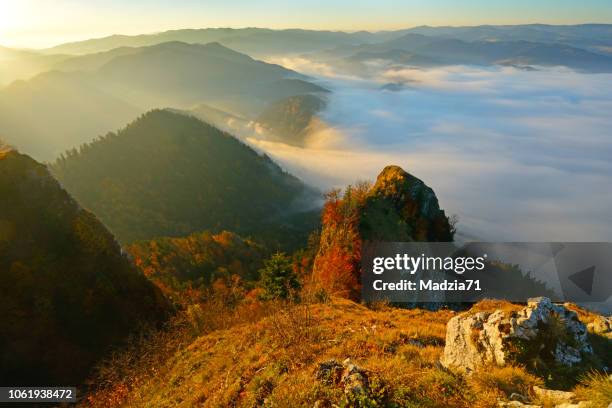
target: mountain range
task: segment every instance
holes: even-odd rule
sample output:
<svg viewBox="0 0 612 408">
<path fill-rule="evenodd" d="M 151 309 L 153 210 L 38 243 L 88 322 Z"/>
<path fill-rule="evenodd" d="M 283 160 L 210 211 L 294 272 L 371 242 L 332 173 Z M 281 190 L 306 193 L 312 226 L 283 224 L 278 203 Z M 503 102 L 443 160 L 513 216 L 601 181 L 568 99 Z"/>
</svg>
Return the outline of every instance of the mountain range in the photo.
<svg viewBox="0 0 612 408">
<path fill-rule="evenodd" d="M 454 240 L 456 218 L 447 216 L 431 186 L 397 166 L 386 166 L 373 184 L 361 183 L 328 193 L 321 213 L 322 194 L 289 173 L 242 138 L 253 131 L 264 138 L 297 146 L 307 145 L 310 130 L 323 124 L 318 115 L 332 100 L 328 90 L 306 75 L 249 56 L 296 55 L 340 66 L 350 73 L 362 73 L 373 60 L 402 66 L 477 65 L 510 65 L 528 69 L 559 65 L 586 72 L 612 72 L 610 26 L 532 26 L 424 27 L 400 31 L 351 33 L 307 30 L 229 29 L 178 30 L 142 36 L 115 36 L 61 45 L 45 51 L 0 49 L 0 136 L 30 155 L 23 154 L 0 143 L 0 316 L 0 383 L 15 385 L 77 385 L 82 406 L 208 405 L 213 406 L 498 406 L 501 399 L 522 397 L 547 380 L 534 377 L 521 366 L 489 367 L 468 377 L 439 365 L 448 320 L 457 316 L 453 311 L 395 310 L 390 303 L 356 304 L 338 296 L 362 300 L 361 254 L 365 242 L 449 242 Z M 549 321 L 552 330 L 536 342 L 519 343 L 520 348 L 537 350 L 534 364 L 540 365 L 541 344 L 554 337 L 575 345 L 561 326 Z M 521 281 L 539 295 L 546 294 L 545 285 L 528 280 L 517 267 L 506 270 L 508 286 L 522 289 Z M 494 301 L 487 314 L 499 308 L 514 312 L 514 305 Z M 389 83 L 382 88 L 389 91 L 401 89 L 402 84 Z M 502 274 L 487 277 L 500 283 Z"/>
<path fill-rule="evenodd" d="M 297 56 L 334 66 L 349 74 L 366 75 L 372 62 L 383 61 L 390 65 L 425 67 L 448 65 L 507 65 L 529 70 L 544 66 L 562 66 L 584 72 L 612 72 L 612 25 L 555 26 L 534 24 L 509 26 L 445 27 L 417 27 L 405 30 L 370 32 L 345 32 L 302 30 L 276 30 L 257 28 L 235 29 L 190 29 L 132 36 L 118 35 L 65 44 L 43 50 L 22 50 L 0 47 L 0 137 L 38 160 L 53 160 L 62 152 L 118 127 L 137 115 L 155 108 L 171 108 L 188 111 L 222 128 L 239 135 L 252 134 L 256 122 L 266 131 L 266 137 L 290 143 L 302 143 L 301 124 L 295 129 L 277 120 L 290 98 L 321 97 L 328 91 L 308 77 L 286 68 L 254 59 L 249 54 L 266 58 L 273 55 Z M 312 116 L 309 108 L 284 121 L 301 120 Z"/>
<path fill-rule="evenodd" d="M 273 55 L 296 55 L 323 51 L 337 48 L 341 49 L 372 44 L 381 44 L 398 39 L 408 34 L 418 34 L 441 39 L 452 39 L 468 42 L 525 42 L 560 46 L 562 51 L 564 45 L 603 55 L 612 55 L 612 24 L 559 25 L 528 24 L 524 25 L 490 25 L 459 27 L 439 27 L 423 26 L 392 31 L 363 31 L 351 32 L 304 30 L 299 29 L 277 30 L 262 28 L 246 28 L 240 29 L 222 28 L 182 29 L 150 34 L 132 35 L 116 35 L 62 44 L 47 49 L 35 50 L 22 50 L 0 47 L 0 59 L 3 63 L 0 69 L 0 86 L 16 79 L 25 79 L 36 74 L 51 70 L 94 69 L 112 57 L 134 53 L 140 48 L 168 42 L 182 42 L 192 44 L 206 44 L 214 41 L 234 50 L 253 56 L 263 58 Z"/>
<path fill-rule="evenodd" d="M 240 29 L 226 28 L 206 28 L 202 29 L 188 29 L 172 30 L 159 33 L 130 36 L 126 35 L 114 35 L 102 38 L 86 40 L 59 45 L 42 51 L 45 54 L 86 54 L 114 49 L 120 47 L 141 47 L 165 42 L 178 41 L 189 43 L 200 43 L 219 42 L 233 49 L 253 55 L 264 55 L 314 51 L 334 45 L 346 45 L 374 41 L 380 38 L 392 38 L 396 33 L 373 33 L 362 31 L 351 33 L 339 31 L 325 31 L 294 29 L 278 30 L 263 28 L 244 28 Z"/>
<path fill-rule="evenodd" d="M 411 32 L 394 39 L 384 42 L 347 47 L 337 47 L 314 54 L 315 59 L 339 66 L 350 72 L 358 72 L 366 67 L 358 66 L 373 60 L 383 60 L 389 63 L 422 67 L 452 65 L 508 65 L 534 69 L 533 66 L 562 66 L 580 71 L 591 72 L 612 72 L 612 54 L 599 53 L 563 43 L 537 42 L 520 39 L 507 40 L 503 39 L 497 40 L 488 39 L 466 40 L 444 35 L 425 35 Z"/>
<path fill-rule="evenodd" d="M 612 46 L 612 25 L 604 24 L 560 25 L 529 24 L 525 25 L 487 25 L 467 27 L 438 27 L 422 26 L 403 30 L 370 32 L 366 31 L 349 32 L 304 30 L 297 29 L 275 30 L 260 28 L 248 28 L 242 29 L 220 28 L 173 30 L 160 33 L 131 36 L 117 35 L 64 44 L 44 50 L 44 54 L 85 54 L 109 50 L 124 46 L 139 47 L 170 41 L 181 41 L 191 43 L 206 43 L 216 41 L 236 50 L 250 54 L 262 54 L 266 55 L 316 51 L 337 46 L 342 46 L 384 42 L 411 33 L 437 37 L 453 38 L 465 41 L 524 41 L 546 43 L 556 43 L 594 50 Z"/>
<path fill-rule="evenodd" d="M 0 90 L 0 134 L 9 143 L 39 159 L 52 160 L 64 150 L 74 147 L 123 124 L 138 114 L 157 107 L 190 108 L 201 103 L 214 103 L 214 107 L 247 117 L 256 117 L 271 103 L 290 96 L 313 93 L 325 93 L 325 89 L 307 81 L 307 77 L 277 65 L 264 63 L 215 43 L 203 45 L 172 42 L 135 49 L 122 49 L 100 54 L 79 57 L 66 61 L 68 70 L 46 72 L 26 81 L 17 81 Z"/>
</svg>

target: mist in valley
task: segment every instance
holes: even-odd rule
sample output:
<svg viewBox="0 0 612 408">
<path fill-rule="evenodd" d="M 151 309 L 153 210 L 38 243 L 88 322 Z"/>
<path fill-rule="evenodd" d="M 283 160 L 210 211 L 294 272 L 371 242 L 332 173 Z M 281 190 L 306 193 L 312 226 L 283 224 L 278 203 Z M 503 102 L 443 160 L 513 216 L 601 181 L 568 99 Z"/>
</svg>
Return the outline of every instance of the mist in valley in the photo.
<svg viewBox="0 0 612 408">
<path fill-rule="evenodd" d="M 107 37 L 35 52 L 0 48 L 0 83 L 21 78 L 3 76 L 10 67 L 28 65 L 31 69 L 18 69 L 22 76 L 36 75 L 0 88 L 0 138 L 39 160 L 54 161 L 59 154 L 122 127 L 150 108 L 172 108 L 219 127 L 266 153 L 288 170 L 319 189 L 341 188 L 350 183 L 374 179 L 385 165 L 398 164 L 433 187 L 447 213 L 459 215 L 459 239 L 499 241 L 612 241 L 612 233 L 608 227 L 612 219 L 612 118 L 612 58 L 596 51 L 609 27 L 577 27 L 579 42 L 566 44 L 565 27 L 541 28 L 543 35 L 555 31 L 553 43 L 533 44 L 518 40 L 499 48 L 479 37 L 480 30 L 455 32 L 460 41 L 448 43 L 446 30 L 422 33 L 420 28 L 397 32 L 365 33 L 254 30 L 244 29 L 238 38 L 232 30 L 181 30 L 139 37 Z M 506 39 L 507 29 L 489 28 L 486 38 Z M 305 96 L 325 99 L 325 108 L 311 119 L 310 112 L 319 105 Z M 516 27 L 520 38 L 530 39 L 532 28 Z M 466 66 L 461 61 L 473 59 L 483 64 Z M 448 51 L 449 44 L 461 45 L 461 50 Z M 559 60 L 566 66 L 554 67 Z"/>
<path fill-rule="evenodd" d="M 565 68 L 543 68 L 528 70 L 510 67 L 473 67 L 457 66 L 418 69 L 372 62 L 366 75 L 356 76 L 305 58 L 281 57 L 271 61 L 313 76 L 318 84 L 331 90 L 326 110 L 319 115 L 325 125 L 310 135 L 305 148 L 251 138 L 247 140 L 306 181 L 324 190 L 363 180 L 374 180 L 384 165 L 397 164 L 422 179 L 434 189 L 447 213 L 459 215 L 460 240 L 523 241 L 606 241 L 612 239 L 612 232 L 608 227 L 612 221 L 612 133 L 612 75 L 578 73 Z"/>
</svg>

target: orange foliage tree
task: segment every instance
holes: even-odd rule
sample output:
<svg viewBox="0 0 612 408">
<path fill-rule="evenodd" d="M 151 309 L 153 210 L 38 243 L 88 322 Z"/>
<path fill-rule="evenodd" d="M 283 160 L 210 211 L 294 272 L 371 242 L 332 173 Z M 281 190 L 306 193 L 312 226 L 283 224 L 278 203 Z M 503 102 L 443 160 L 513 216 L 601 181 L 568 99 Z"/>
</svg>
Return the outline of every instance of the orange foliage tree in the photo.
<svg viewBox="0 0 612 408">
<path fill-rule="evenodd" d="M 360 286 L 361 238 L 359 232 L 359 211 L 365 200 L 369 185 L 364 183 L 354 186 L 348 186 L 342 195 L 340 190 L 334 190 L 326 195 L 326 201 L 322 213 L 322 229 L 318 253 L 314 263 L 312 279 L 312 284 L 317 288 L 321 288 L 333 294 L 354 299 L 359 298 Z"/>
</svg>

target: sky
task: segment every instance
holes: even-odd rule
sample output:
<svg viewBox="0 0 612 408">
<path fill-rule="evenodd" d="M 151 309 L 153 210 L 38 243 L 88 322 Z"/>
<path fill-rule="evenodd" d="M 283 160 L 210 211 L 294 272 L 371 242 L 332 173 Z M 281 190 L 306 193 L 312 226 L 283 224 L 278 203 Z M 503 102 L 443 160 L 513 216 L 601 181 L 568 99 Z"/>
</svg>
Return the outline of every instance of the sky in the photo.
<svg viewBox="0 0 612 408">
<path fill-rule="evenodd" d="M 612 3 L 608 0 L 517 0 L 507 1 L 485 0 L 379 0 L 373 1 L 351 0 L 262 0 L 256 2 L 249 0 L 0 0 L 0 44 L 6 46 L 33 48 L 47 47 L 61 43 L 115 34 L 140 34 L 182 28 L 227 27 L 254 27 L 347 30 L 383 30 L 405 28 L 421 25 L 463 25 L 545 23 L 553 24 L 612 23 Z"/>
</svg>

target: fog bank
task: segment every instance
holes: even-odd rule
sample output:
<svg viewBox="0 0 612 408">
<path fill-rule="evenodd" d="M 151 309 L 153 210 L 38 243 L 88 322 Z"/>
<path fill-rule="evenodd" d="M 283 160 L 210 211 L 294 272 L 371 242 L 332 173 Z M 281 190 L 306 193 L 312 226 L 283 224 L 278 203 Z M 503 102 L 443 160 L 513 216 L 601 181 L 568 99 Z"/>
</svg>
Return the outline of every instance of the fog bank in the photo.
<svg viewBox="0 0 612 408">
<path fill-rule="evenodd" d="M 498 241 L 612 241 L 612 78 L 611 74 L 582 74 L 563 69 L 524 71 L 512 68 L 445 67 L 426 70 L 380 65 L 372 76 L 365 79 L 346 77 L 319 63 L 310 69 L 306 60 L 301 59 L 299 68 L 317 77 L 321 84 L 332 90 L 327 110 L 320 116 L 330 127 L 313 136 L 307 148 L 300 148 L 264 141 L 250 140 L 288 169 L 312 184 L 327 189 L 362 180 L 373 180 L 385 165 L 396 164 L 422 179 L 436 191 L 442 207 L 450 214 L 459 214 L 459 228 L 463 238 Z M 393 91 L 381 89 L 385 84 L 392 84 Z"/>
</svg>

